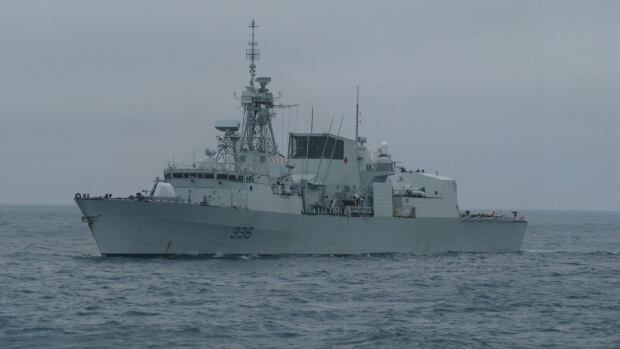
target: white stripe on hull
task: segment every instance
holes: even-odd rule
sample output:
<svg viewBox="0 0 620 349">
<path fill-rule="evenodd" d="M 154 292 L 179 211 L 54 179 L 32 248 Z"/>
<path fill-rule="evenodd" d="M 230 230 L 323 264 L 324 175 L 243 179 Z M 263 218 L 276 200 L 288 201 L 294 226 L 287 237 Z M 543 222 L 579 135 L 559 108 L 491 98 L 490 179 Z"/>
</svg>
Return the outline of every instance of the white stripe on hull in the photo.
<svg viewBox="0 0 620 349">
<path fill-rule="evenodd" d="M 126 200 L 91 200 L 77 199 L 76 202 L 86 217 L 93 217 L 92 231 L 100 251 L 103 255 L 224 254 L 339 254 L 394 253 L 432 254 L 450 251 L 475 252 L 512 252 L 520 249 L 527 225 L 523 222 L 460 222 L 458 218 L 424 218 L 358 217 L 293 215 L 231 208 L 160 202 L 146 202 Z M 252 232 L 241 235 L 247 227 Z"/>
</svg>

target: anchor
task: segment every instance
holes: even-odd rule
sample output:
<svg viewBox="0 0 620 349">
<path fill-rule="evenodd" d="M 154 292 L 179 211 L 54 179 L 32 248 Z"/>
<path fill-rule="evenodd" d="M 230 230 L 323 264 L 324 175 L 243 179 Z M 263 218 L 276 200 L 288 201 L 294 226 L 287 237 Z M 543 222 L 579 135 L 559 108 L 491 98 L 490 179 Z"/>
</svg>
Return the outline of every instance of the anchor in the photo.
<svg viewBox="0 0 620 349">
<path fill-rule="evenodd" d="M 81 217 L 81 221 L 87 223 L 89 227 L 89 228 L 92 232 L 93 230 L 94 223 L 103 215 L 97 215 L 95 216 L 83 216 Z"/>
</svg>

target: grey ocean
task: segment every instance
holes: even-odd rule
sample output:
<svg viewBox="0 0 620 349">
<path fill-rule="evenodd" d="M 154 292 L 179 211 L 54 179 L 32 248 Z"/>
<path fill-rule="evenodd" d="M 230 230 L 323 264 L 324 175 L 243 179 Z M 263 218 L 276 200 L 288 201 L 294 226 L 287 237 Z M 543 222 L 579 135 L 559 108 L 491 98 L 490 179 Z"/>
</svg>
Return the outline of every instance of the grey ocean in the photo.
<svg viewBox="0 0 620 349">
<path fill-rule="evenodd" d="M 525 212 L 530 222 L 522 252 L 506 254 L 451 253 L 431 256 L 394 255 L 332 257 L 317 256 L 247 257 L 107 258 L 99 256 L 95 244 L 76 207 L 0 206 L 0 348 L 101 348 L 130 347 L 169 348 L 192 347 L 243 348 L 337 347 L 348 348 L 498 348 L 620 348 L 620 212 L 541 211 Z"/>
</svg>

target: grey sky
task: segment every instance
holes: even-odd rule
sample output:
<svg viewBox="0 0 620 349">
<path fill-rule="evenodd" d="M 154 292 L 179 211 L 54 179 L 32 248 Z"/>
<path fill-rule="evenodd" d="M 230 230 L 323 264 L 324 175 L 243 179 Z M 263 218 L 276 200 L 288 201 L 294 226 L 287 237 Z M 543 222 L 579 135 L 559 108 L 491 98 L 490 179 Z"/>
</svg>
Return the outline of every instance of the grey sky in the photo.
<svg viewBox="0 0 620 349">
<path fill-rule="evenodd" d="M 458 179 L 460 206 L 485 208 L 620 209 L 620 68 L 620 2 L 614 1 L 323 1 L 302 2 L 284 1 L 0 1 L 0 203 L 70 203 L 74 192 L 128 194 L 148 187 L 173 155 L 178 162 L 215 145 L 214 120 L 240 116 L 238 102 L 231 97 L 247 83 L 248 71 L 244 53 L 249 37 L 247 25 L 255 17 L 259 27 L 257 39 L 262 52 L 257 75 L 272 76 L 272 90 L 282 91 L 284 103 L 300 103 L 299 113 L 283 112 L 275 122 L 280 136 L 283 128 L 305 132 L 309 124 L 310 105 L 315 105 L 318 129 L 327 129 L 332 115 L 346 115 L 342 135 L 352 136 L 356 84 L 361 84 L 362 131 L 371 146 L 388 140 L 392 154 L 410 168 L 439 169 L 440 173 Z"/>
</svg>

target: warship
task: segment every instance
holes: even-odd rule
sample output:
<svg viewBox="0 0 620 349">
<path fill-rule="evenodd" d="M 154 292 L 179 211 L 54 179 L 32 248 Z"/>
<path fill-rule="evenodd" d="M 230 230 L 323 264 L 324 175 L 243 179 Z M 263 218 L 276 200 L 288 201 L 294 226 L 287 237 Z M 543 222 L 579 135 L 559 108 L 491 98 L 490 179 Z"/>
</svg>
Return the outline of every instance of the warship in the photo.
<svg viewBox="0 0 620 349">
<path fill-rule="evenodd" d="M 367 138 L 359 136 L 359 87 L 355 115 L 355 139 L 344 137 L 330 128 L 328 132 L 288 133 L 288 147 L 283 152 L 277 145 L 272 122 L 278 108 L 283 107 L 268 87 L 271 77 L 256 77 L 256 65 L 260 52 L 255 37 L 256 24 L 252 20 L 250 45 L 246 50 L 250 79 L 238 98 L 243 109 L 242 120 L 217 120 L 214 127 L 219 131 L 217 150 L 206 150 L 204 159 L 187 166 L 170 163 L 150 189 L 120 198 L 107 193 L 99 196 L 77 193 L 74 197 L 102 255 L 234 255 L 327 254 L 336 255 L 390 253 L 432 254 L 447 252 L 514 252 L 520 249 L 527 227 L 527 221 L 516 212 L 506 215 L 498 213 L 476 213 L 458 208 L 456 181 L 435 171 L 408 170 L 393 159 L 385 141 L 372 149 L 367 148 Z"/>
</svg>

